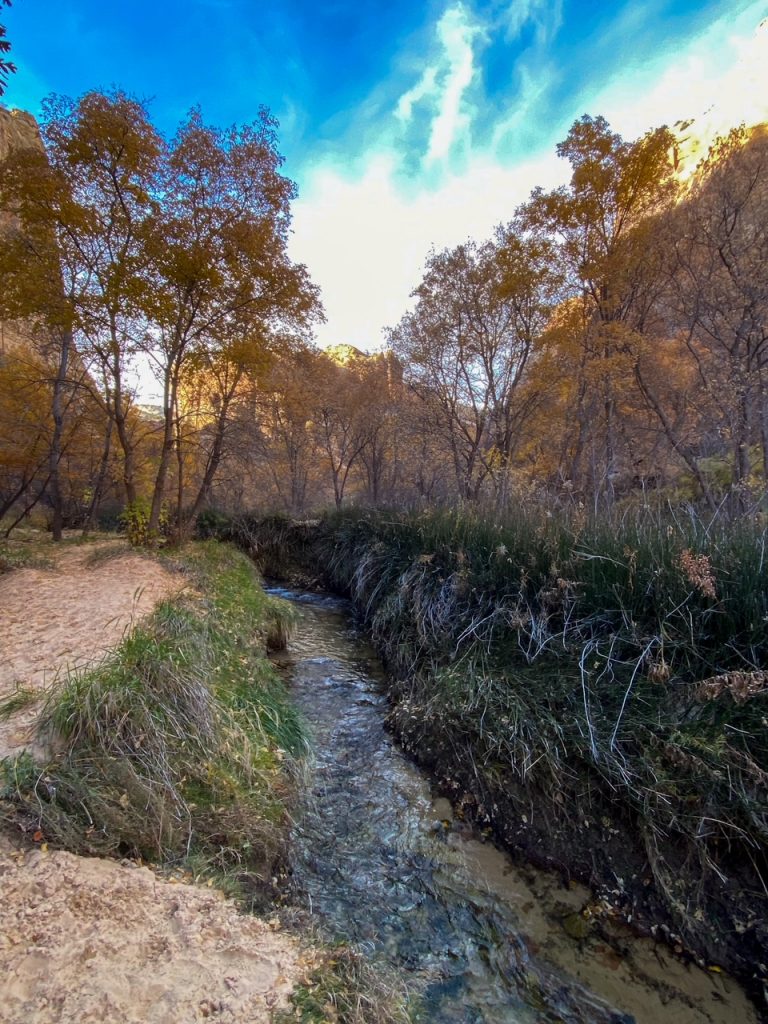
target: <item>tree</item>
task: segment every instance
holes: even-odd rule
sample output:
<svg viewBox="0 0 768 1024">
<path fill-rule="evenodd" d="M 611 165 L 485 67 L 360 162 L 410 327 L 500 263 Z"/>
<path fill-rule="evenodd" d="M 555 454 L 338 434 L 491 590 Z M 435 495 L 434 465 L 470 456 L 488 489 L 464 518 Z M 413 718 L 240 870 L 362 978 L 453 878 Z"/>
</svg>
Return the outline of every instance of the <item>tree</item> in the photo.
<svg viewBox="0 0 768 1024">
<path fill-rule="evenodd" d="M 211 499 L 213 484 L 220 466 L 227 456 L 240 409 L 254 413 L 256 384 L 266 375 L 278 356 L 274 339 L 266 339 L 257 334 L 237 336 L 223 347 L 197 347 L 189 360 L 182 381 L 177 412 L 177 518 L 180 538 L 187 534 L 197 514 Z M 197 493 L 188 508 L 184 507 L 185 492 L 184 449 L 194 449 L 196 458 L 189 459 Z M 279 359 L 288 354 L 280 351 Z"/>
<path fill-rule="evenodd" d="M 36 130 L 8 153 L 0 166 L 0 213 L 2 217 L 2 243 L 0 250 L 0 318 L 27 322 L 38 341 L 46 346 L 45 360 L 52 383 L 51 398 L 52 431 L 49 440 L 47 485 L 53 510 L 53 538 L 60 541 L 63 527 L 63 507 L 59 475 L 66 413 L 74 393 L 69 377 L 72 359 L 74 314 L 71 290 L 67 290 L 60 263 L 54 222 L 47 214 L 60 200 L 59 189 Z"/>
<path fill-rule="evenodd" d="M 458 491 L 463 500 L 476 501 L 486 480 L 493 481 L 499 501 L 506 501 L 510 468 L 524 417 L 516 398 L 536 339 L 545 325 L 557 280 L 551 268 L 551 247 L 547 240 L 523 234 L 516 224 L 498 232 L 496 239 L 479 245 L 473 242 L 430 255 L 423 281 L 414 293 L 416 306 L 390 334 L 390 343 L 404 367 L 405 379 L 429 408 L 451 454 Z"/>
<path fill-rule="evenodd" d="M 394 500 L 400 483 L 405 460 L 403 447 L 405 431 L 405 395 L 402 378 L 402 366 L 391 351 L 363 357 L 354 367 L 359 381 L 358 386 L 361 392 L 360 413 L 362 420 L 360 432 L 363 440 L 360 457 L 365 474 L 366 498 L 374 506 Z"/>
<path fill-rule="evenodd" d="M 60 337 L 59 386 L 53 394 L 54 420 L 59 421 L 75 344 L 86 363 L 78 362 L 76 386 L 90 389 L 102 405 L 107 418 L 105 446 L 114 426 L 122 452 L 124 492 L 129 503 L 136 501 L 136 419 L 131 414 L 132 392 L 126 381 L 138 340 L 147 330 L 148 262 L 148 223 L 157 201 L 159 167 L 164 148 L 142 105 L 121 92 L 110 94 L 88 93 L 78 101 L 53 96 L 45 101 L 42 134 L 46 147 L 21 149 L 9 155 L 0 177 L 0 203 L 13 212 L 18 231 L 5 244 L 2 270 L 8 296 L 14 295 L 16 314 L 35 317 Z M 57 486 L 55 468 L 50 481 L 55 493 Z"/>
<path fill-rule="evenodd" d="M 137 438 L 131 429 L 132 390 L 127 381 L 133 356 L 148 326 L 148 234 L 151 215 L 156 208 L 160 166 L 164 151 L 163 141 L 155 130 L 143 105 L 119 91 L 108 95 L 88 93 L 77 102 L 56 97 L 46 101 L 43 131 L 49 161 L 63 197 L 54 215 L 60 259 L 73 300 L 80 351 L 93 360 L 98 377 L 103 381 L 102 399 L 106 413 L 114 425 L 123 454 L 123 479 L 127 502 L 135 503 L 138 493 L 135 479 Z"/>
<path fill-rule="evenodd" d="M 125 499 L 131 504 L 137 500 L 137 446 L 147 438 L 135 413 L 129 378 L 133 360 L 140 353 L 149 358 L 163 387 L 163 416 L 149 521 L 150 535 L 157 531 L 175 460 L 179 535 L 188 477 L 199 487 L 191 508 L 199 508 L 207 499 L 223 455 L 228 421 L 243 381 L 288 332 L 301 333 L 322 310 L 305 268 L 288 260 L 287 242 L 294 185 L 279 173 L 275 120 L 263 109 L 254 125 L 222 132 L 205 126 L 198 111 L 193 111 L 170 145 L 155 130 L 143 105 L 118 91 L 108 95 L 89 93 L 77 101 L 54 98 L 46 102 L 43 136 L 47 147 L 11 154 L 0 174 L 0 205 L 13 212 L 15 227 L 0 256 L 0 275 L 6 285 L 1 304 L 19 316 L 35 316 L 61 339 L 58 384 L 53 393 L 54 427 L 49 490 L 56 495 L 64 397 L 74 385 L 98 396 L 109 419 L 103 441 L 101 465 L 107 464 L 114 430 L 122 452 Z M 182 391 L 188 376 L 188 393 L 208 391 L 218 404 L 215 410 L 185 409 Z M 74 345 L 91 370 L 70 381 L 73 363 Z M 203 471 L 197 476 L 198 456 L 210 439 Z"/>
<path fill-rule="evenodd" d="M 592 494 L 610 503 L 621 468 L 617 452 L 621 438 L 621 395 L 630 384 L 635 362 L 632 345 L 645 331 L 662 274 L 646 235 L 649 219 L 671 205 L 678 191 L 671 157 L 673 138 L 666 128 L 658 129 L 631 143 L 612 132 L 604 118 L 584 116 L 574 123 L 566 139 L 557 146 L 558 155 L 570 161 L 572 172 L 570 184 L 547 194 L 537 188 L 520 216 L 531 229 L 551 233 L 558 239 L 558 253 L 571 296 L 580 298 L 577 337 L 582 353 L 575 416 L 576 433 L 569 477 L 577 481 L 587 476 Z"/>
<path fill-rule="evenodd" d="M 354 364 L 341 364 L 324 353 L 318 353 L 315 370 L 313 403 L 310 407 L 316 446 L 322 454 L 332 482 L 334 502 L 337 508 L 341 508 L 352 470 L 359 461 L 369 437 L 369 422 L 364 404 L 364 394 Z"/>
<path fill-rule="evenodd" d="M 275 494 L 287 512 L 302 513 L 311 497 L 315 497 L 321 456 L 317 446 L 312 417 L 317 395 L 319 352 L 306 346 L 296 346 L 270 366 L 257 396 L 259 424 L 259 449 L 255 454 L 268 471 Z M 252 423 L 245 425 L 249 435 L 254 433 Z"/>
<path fill-rule="evenodd" d="M 4 94 L 6 88 L 9 75 L 16 71 L 15 65 L 6 59 L 11 48 L 6 36 L 7 31 L 4 25 L 0 24 L 0 97 Z M 0 0 L 0 6 L 11 7 L 11 0 Z"/>
<path fill-rule="evenodd" d="M 253 125 L 222 132 L 204 125 L 199 111 L 193 111 L 178 133 L 169 151 L 161 202 L 152 228 L 152 322 L 145 344 L 163 390 L 163 438 L 152 500 L 149 530 L 154 533 L 158 527 L 173 450 L 180 444 L 178 401 L 185 368 L 197 350 L 226 346 L 239 336 L 266 338 L 291 328 L 302 331 L 312 319 L 321 316 L 318 296 L 303 266 L 290 263 L 286 249 L 290 216 L 290 202 L 295 194 L 294 184 L 278 172 L 282 161 L 276 149 L 276 122 L 264 108 Z"/>
</svg>

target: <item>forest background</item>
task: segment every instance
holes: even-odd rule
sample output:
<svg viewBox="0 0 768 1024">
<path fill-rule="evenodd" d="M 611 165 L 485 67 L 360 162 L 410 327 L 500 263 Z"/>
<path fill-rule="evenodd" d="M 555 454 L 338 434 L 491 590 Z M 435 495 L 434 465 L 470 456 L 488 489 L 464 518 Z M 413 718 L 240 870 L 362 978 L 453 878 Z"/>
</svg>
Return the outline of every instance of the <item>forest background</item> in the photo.
<svg viewBox="0 0 768 1024">
<path fill-rule="evenodd" d="M 607 509 L 689 503 L 712 512 L 760 513 L 768 474 L 768 286 L 761 272 L 767 253 L 766 127 L 741 127 L 718 139 L 695 170 L 681 161 L 678 135 L 663 127 L 626 142 L 600 117 L 582 116 L 556 149 L 571 168 L 570 184 L 550 192 L 537 188 L 518 209 L 501 210 L 493 237 L 430 253 L 411 308 L 389 331 L 382 352 L 366 354 L 346 344 L 319 351 L 311 333 L 323 317 L 320 295 L 305 267 L 290 260 L 287 249 L 295 187 L 281 172 L 276 120 L 263 108 L 252 125 L 223 131 L 206 125 L 199 109 L 191 112 L 171 140 L 157 130 L 144 103 L 115 91 L 47 101 L 39 130 L 29 116 L 0 109 L 2 245 L 0 252 L 0 515 L 7 533 L 37 509 L 57 537 L 64 527 L 114 523 L 121 514 L 149 537 L 172 531 L 183 537 L 202 508 L 279 508 L 299 516 L 328 505 L 471 506 L 501 516 L 523 500 L 585 516 Z M 136 392 L 136 365 L 151 369 L 162 393 L 161 406 L 143 406 Z"/>
</svg>

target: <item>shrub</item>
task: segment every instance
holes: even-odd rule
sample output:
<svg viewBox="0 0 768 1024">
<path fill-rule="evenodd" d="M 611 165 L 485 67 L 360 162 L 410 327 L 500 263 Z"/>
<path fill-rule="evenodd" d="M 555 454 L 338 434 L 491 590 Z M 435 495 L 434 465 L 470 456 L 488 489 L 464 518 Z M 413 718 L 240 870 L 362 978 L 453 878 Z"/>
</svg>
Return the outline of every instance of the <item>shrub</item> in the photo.
<svg viewBox="0 0 768 1024">
<path fill-rule="evenodd" d="M 144 547 L 153 544 L 159 537 L 168 535 L 170 520 L 167 505 L 162 505 L 157 533 L 150 532 L 149 527 L 151 508 L 150 503 L 145 499 L 139 499 L 127 505 L 119 517 L 119 521 L 125 530 L 130 544 L 135 547 Z"/>
</svg>

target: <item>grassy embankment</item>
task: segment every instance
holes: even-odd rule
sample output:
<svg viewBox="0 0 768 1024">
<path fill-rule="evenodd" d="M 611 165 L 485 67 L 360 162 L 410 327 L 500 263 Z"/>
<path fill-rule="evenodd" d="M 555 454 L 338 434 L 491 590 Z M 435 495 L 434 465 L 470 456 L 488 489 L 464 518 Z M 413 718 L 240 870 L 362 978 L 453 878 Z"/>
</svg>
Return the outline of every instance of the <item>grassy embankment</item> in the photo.
<svg viewBox="0 0 768 1024">
<path fill-rule="evenodd" d="M 98 667 L 69 677 L 49 694 L 39 719 L 39 734 L 53 753 L 44 765 L 26 755 L 0 762 L 0 825 L 32 842 L 90 855 L 140 858 L 188 876 L 209 879 L 252 909 L 271 908 L 286 853 L 291 810 L 300 784 L 300 760 L 307 747 L 302 725 L 265 651 L 283 646 L 294 615 L 290 606 L 265 595 L 252 562 L 232 547 L 209 540 L 165 560 L 188 577 L 193 590 L 162 604 Z M 409 1019 L 399 988 L 350 949 L 315 947 L 306 962 L 314 965 L 293 996 L 293 1008 L 279 1018 L 312 1023 L 333 1019 L 345 1024 L 401 1024 Z M 13 714 L 15 705 L 0 709 Z"/>
<path fill-rule="evenodd" d="M 250 562 L 234 550 L 213 542 L 196 546 L 175 561 L 195 590 L 158 606 L 151 617 L 132 631 L 111 656 L 91 670 L 72 675 L 50 693 L 41 712 L 38 729 L 48 748 L 55 752 L 44 766 L 25 755 L 3 763 L 2 817 L 5 823 L 40 841 L 78 853 L 140 857 L 161 864 L 183 864 L 198 873 L 214 872 L 255 893 L 266 891 L 284 852 L 292 788 L 291 757 L 302 753 L 305 742 L 298 719 L 265 655 L 265 644 L 279 644 L 290 622 L 291 610 L 262 593 Z"/>
<path fill-rule="evenodd" d="M 349 593 L 393 672 L 391 723 L 413 755 L 432 769 L 468 815 L 485 824 L 513 851 L 586 880 L 605 898 L 604 909 L 653 926 L 712 965 L 724 965 L 758 989 L 766 977 L 765 950 L 768 946 L 768 674 L 768 566 L 765 531 L 753 524 L 707 527 L 690 518 L 661 522 L 649 515 L 618 523 L 578 527 L 539 513 L 522 513 L 498 526 L 466 514 L 349 513 L 328 517 L 315 525 L 243 518 L 222 529 L 275 572 L 297 568 Z"/>
</svg>

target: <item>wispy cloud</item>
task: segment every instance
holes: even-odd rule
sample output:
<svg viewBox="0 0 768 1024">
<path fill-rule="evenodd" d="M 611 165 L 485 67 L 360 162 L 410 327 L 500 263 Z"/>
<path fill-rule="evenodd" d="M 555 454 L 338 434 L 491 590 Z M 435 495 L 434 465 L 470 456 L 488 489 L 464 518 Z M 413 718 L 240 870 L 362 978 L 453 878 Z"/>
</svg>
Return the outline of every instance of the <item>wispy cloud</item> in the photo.
<svg viewBox="0 0 768 1024">
<path fill-rule="evenodd" d="M 441 74 L 435 75 L 436 101 L 436 113 L 431 126 L 427 158 L 428 164 L 448 156 L 453 145 L 466 134 L 471 125 L 469 111 L 463 108 L 463 99 L 477 74 L 474 62 L 474 42 L 480 33 L 479 27 L 470 20 L 464 7 L 460 4 L 447 10 L 438 24 L 437 31 L 444 53 L 445 66 Z"/>
<path fill-rule="evenodd" d="M 575 117 L 586 111 L 605 114 L 617 129 L 631 138 L 654 126 L 701 113 L 716 95 L 723 103 L 722 121 L 729 126 L 761 105 L 768 116 L 766 30 L 755 36 L 759 4 L 744 5 L 739 12 L 713 20 L 683 46 L 664 46 L 659 28 L 635 47 L 635 65 L 616 53 L 612 63 L 584 67 L 582 75 L 555 111 L 552 95 L 558 74 L 551 47 L 563 20 L 560 5 L 537 0 L 472 4 L 466 1 L 449 3 L 437 18 L 417 71 L 413 53 L 398 66 L 411 67 L 411 74 L 383 107 L 379 97 L 363 108 L 368 121 L 375 110 L 376 122 L 365 136 L 356 133 L 354 111 L 348 138 L 327 149 L 319 162 L 305 168 L 295 217 L 294 256 L 306 262 L 323 291 L 329 321 L 319 334 L 320 343 L 348 342 L 368 349 L 381 345 L 383 327 L 394 324 L 405 311 L 429 250 L 488 235 L 496 224 L 509 218 L 537 183 L 550 189 L 567 177 L 567 167 L 555 157 L 554 147 Z M 484 55 L 503 38 L 510 49 L 510 74 L 506 91 L 496 100 L 485 92 Z M 627 37 L 627 20 L 638 14 L 630 8 L 607 26 L 603 39 L 589 41 L 603 56 L 616 50 L 610 37 L 638 39 L 640 21 Z"/>
</svg>

